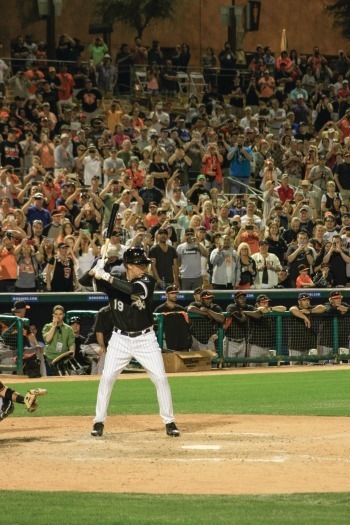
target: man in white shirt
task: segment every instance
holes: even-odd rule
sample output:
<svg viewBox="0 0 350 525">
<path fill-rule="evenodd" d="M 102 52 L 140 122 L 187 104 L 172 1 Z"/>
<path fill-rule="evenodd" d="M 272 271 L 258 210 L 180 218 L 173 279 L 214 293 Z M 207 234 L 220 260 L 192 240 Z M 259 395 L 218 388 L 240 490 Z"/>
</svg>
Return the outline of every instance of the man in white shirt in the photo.
<svg viewBox="0 0 350 525">
<path fill-rule="evenodd" d="M 117 152 L 118 152 L 117 148 L 113 147 L 109 151 L 110 156 L 104 160 L 103 165 L 103 172 L 106 177 L 108 177 L 108 181 L 119 178 L 122 172 L 122 171 L 126 169 L 123 159 L 117 157 Z"/>
<path fill-rule="evenodd" d="M 246 214 L 241 217 L 241 223 L 242 227 L 245 227 L 249 219 L 253 219 L 254 223 L 259 229 L 261 232 L 262 228 L 262 221 L 260 217 L 254 214 L 256 207 L 254 203 L 250 201 L 248 201 L 246 205 Z"/>
<path fill-rule="evenodd" d="M 85 186 L 91 186 L 91 181 L 94 176 L 101 178 L 102 165 L 104 161 L 97 150 L 94 145 L 90 145 L 84 155 L 82 161 L 84 168 L 84 182 Z"/>
</svg>

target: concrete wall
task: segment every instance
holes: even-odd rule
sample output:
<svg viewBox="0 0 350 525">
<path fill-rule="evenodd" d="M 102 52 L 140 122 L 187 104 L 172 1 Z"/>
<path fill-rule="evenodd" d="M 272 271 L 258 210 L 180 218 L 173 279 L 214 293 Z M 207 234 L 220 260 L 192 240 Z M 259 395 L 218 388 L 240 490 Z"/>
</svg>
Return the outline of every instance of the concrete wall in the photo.
<svg viewBox="0 0 350 525">
<path fill-rule="evenodd" d="M 318 45 L 324 54 L 335 54 L 340 47 L 350 51 L 349 42 L 341 38 L 339 32 L 332 26 L 333 18 L 325 13 L 322 0 L 262 0 L 262 9 L 259 32 L 248 33 L 244 41 L 245 51 L 253 51 L 258 43 L 271 46 L 275 53 L 279 53 L 282 28 L 287 30 L 289 49 L 296 48 L 299 52 L 310 54 L 314 45 Z M 178 14 L 175 21 L 154 25 L 145 31 L 143 40 L 148 46 L 155 36 L 163 47 L 172 47 L 184 41 L 190 44 L 192 55 L 191 65 L 198 64 L 200 54 L 209 45 L 217 51 L 221 50 L 224 42 L 227 38 L 227 28 L 220 24 L 220 5 L 231 5 L 231 0 L 181 0 L 183 5 L 182 14 Z M 92 38 L 88 33 L 88 27 L 93 17 L 93 0 L 63 0 L 62 16 L 58 17 L 56 35 L 64 33 L 80 38 L 87 45 Z M 0 39 L 3 43 L 2 56 L 8 56 L 9 49 L 8 41 L 19 34 L 32 34 L 35 40 L 46 40 L 46 25 L 44 21 L 38 21 L 26 27 L 21 26 L 16 5 L 22 2 L 18 0 L 7 2 L 1 0 Z M 122 42 L 133 43 L 134 32 L 120 24 L 115 24 L 111 47 L 113 58 Z M 236 0 L 237 5 L 244 5 L 246 0 Z M 32 0 L 26 0 L 24 4 L 30 4 Z"/>
</svg>

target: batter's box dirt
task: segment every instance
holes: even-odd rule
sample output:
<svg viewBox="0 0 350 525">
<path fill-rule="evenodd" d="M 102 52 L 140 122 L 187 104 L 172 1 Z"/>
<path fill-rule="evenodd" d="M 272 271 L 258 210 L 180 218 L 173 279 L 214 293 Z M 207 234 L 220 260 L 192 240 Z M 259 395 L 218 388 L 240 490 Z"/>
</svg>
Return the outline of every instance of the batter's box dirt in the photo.
<svg viewBox="0 0 350 525">
<path fill-rule="evenodd" d="M 2 423 L 0 429 L 0 450 L 6 453 L 6 462 L 2 462 L 0 489 L 28 489 L 28 471 L 32 485 L 47 490 L 204 494 L 239 494 L 350 491 L 349 460 L 350 443 L 349 418 L 281 416 L 220 416 L 216 415 L 179 415 L 177 422 L 182 433 L 180 438 L 168 438 L 158 416 L 113 416 L 108 418 L 103 438 L 91 438 L 92 417 L 9 418 Z"/>
</svg>

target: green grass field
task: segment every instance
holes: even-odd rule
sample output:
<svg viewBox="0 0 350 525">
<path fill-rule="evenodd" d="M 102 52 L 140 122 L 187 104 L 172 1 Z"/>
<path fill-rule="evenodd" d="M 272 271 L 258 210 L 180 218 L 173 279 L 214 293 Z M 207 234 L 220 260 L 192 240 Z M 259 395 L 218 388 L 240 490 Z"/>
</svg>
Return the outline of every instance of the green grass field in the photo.
<svg viewBox="0 0 350 525">
<path fill-rule="evenodd" d="M 313 372 L 280 374 L 224 375 L 188 377 L 173 377 L 169 379 L 173 396 L 175 410 L 177 414 L 205 413 L 210 414 L 261 414 L 294 415 L 348 416 L 350 412 L 350 370 L 340 370 L 318 373 Z M 40 383 L 38 380 L 34 385 L 49 389 L 49 395 L 41 401 L 37 416 L 84 415 L 92 415 L 94 411 L 98 381 Z M 110 414 L 158 414 L 158 407 L 154 389 L 150 379 L 138 379 L 117 382 L 113 391 L 109 410 Z M 7 384 L 24 392 L 29 388 L 33 388 L 34 382 L 17 385 L 8 382 Z M 14 415 L 18 417 L 23 416 L 23 411 L 16 410 Z"/>
<path fill-rule="evenodd" d="M 350 521 L 350 493 L 237 496 L 193 496 L 91 493 L 58 493 L 0 491 L 0 524 L 13 525 L 49 525 L 58 523 L 77 524 L 151 524 L 255 524 L 344 524 Z M 350 370 L 331 370 L 329 371 L 280 374 L 276 373 L 231 375 L 176 377 L 169 378 L 173 395 L 176 414 L 262 414 L 330 416 L 348 416 L 350 409 Z M 42 383 L 35 381 L 17 384 L 5 383 L 22 393 L 36 385 L 48 389 L 49 395 L 40 400 L 40 410 L 32 416 L 60 416 L 93 415 L 98 382 L 94 381 Z M 109 413 L 114 414 L 158 414 L 158 408 L 154 388 L 150 380 L 138 378 L 118 382 L 112 394 Z M 25 411 L 17 409 L 13 417 L 26 415 Z M 28 473 L 28 489 L 32 488 Z"/>
<path fill-rule="evenodd" d="M 350 499 L 347 493 L 304 494 L 261 496 L 193 496 L 130 494 L 87 493 L 45 492 L 11 492 L 0 491 L 1 523 L 8 525 L 54 525 L 58 524 L 77 525 L 97 524 L 106 525 L 200 525 L 226 524 L 235 525 L 250 525 L 254 524 L 279 525 L 297 524 L 302 525 L 327 525 L 331 524 L 344 525 L 349 524 L 350 508 Z"/>
</svg>

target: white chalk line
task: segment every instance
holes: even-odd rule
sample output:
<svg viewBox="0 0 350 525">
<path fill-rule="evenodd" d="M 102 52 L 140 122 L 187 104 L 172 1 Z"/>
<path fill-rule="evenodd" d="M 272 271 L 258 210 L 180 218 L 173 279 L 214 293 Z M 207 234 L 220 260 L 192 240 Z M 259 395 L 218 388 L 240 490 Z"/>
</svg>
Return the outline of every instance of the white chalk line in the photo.
<svg viewBox="0 0 350 525">
<path fill-rule="evenodd" d="M 185 445 L 180 447 L 181 449 L 200 450 L 220 450 L 222 447 L 219 445 Z"/>
<path fill-rule="evenodd" d="M 267 437 L 273 437 L 273 434 L 264 433 L 244 432 L 246 433 L 228 432 L 213 432 L 207 431 L 209 432 L 187 432 L 183 433 L 187 436 L 187 435 L 206 436 L 248 436 Z"/>
<path fill-rule="evenodd" d="M 227 462 L 252 463 L 283 463 L 287 461 L 288 457 L 277 456 L 272 458 L 258 458 L 254 459 L 250 458 L 186 458 L 114 458 L 113 460 L 110 458 L 100 458 L 95 457 L 93 458 L 81 457 L 71 458 L 75 461 L 106 461 L 110 462 L 114 460 L 114 461 L 119 462 L 122 460 L 128 462 L 142 462 L 146 463 L 147 462 L 151 463 L 166 462 L 191 463 L 192 462 L 212 462 L 217 463 L 222 462 L 229 463 Z"/>
</svg>

